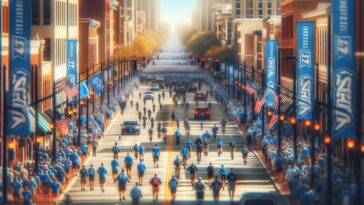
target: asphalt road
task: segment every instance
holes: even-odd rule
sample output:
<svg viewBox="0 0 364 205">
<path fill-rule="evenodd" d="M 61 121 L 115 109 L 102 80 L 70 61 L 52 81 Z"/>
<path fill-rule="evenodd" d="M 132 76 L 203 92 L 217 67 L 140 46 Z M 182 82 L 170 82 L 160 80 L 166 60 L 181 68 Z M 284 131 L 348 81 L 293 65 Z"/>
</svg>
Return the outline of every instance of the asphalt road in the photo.
<svg viewBox="0 0 364 205">
<path fill-rule="evenodd" d="M 166 124 L 169 132 L 167 143 L 164 143 L 162 139 L 158 139 L 155 131 L 153 142 L 150 144 L 147 131 L 150 126 L 149 120 L 146 129 L 142 129 L 140 136 L 132 135 L 123 135 L 119 140 L 120 132 L 120 125 L 125 120 L 137 120 L 137 113 L 135 106 L 131 108 L 129 102 L 126 111 L 123 115 L 119 114 L 115 117 L 110 126 L 105 132 L 105 136 L 99 146 L 96 157 L 90 157 L 86 164 L 87 169 L 92 163 L 97 169 L 103 162 L 108 170 L 108 174 L 104 193 L 98 186 L 98 176 L 95 181 L 95 190 L 90 191 L 87 185 L 85 191 L 81 191 L 79 178 L 64 192 L 70 196 L 74 204 L 130 204 L 130 199 L 129 194 L 137 179 L 136 165 L 139 161 L 134 159 L 131 182 L 127 184 L 126 201 L 119 202 L 119 198 L 117 190 L 117 184 L 113 182 L 111 173 L 112 147 L 116 141 L 121 146 L 122 152 L 119 156 L 120 163 L 124 169 L 123 162 L 124 158 L 128 152 L 133 153 L 132 147 L 136 144 L 142 144 L 146 148 L 145 161 L 147 168 L 143 185 L 141 188 L 143 193 L 141 204 L 153 204 L 152 200 L 151 187 L 148 183 L 155 173 L 162 179 L 162 183 L 159 194 L 159 200 L 156 204 L 170 204 L 171 197 L 168 187 L 168 182 L 174 173 L 173 159 L 179 154 L 183 144 L 186 140 L 186 136 L 182 137 L 180 145 L 175 145 L 173 134 L 176 128 L 176 124 L 170 118 L 170 114 L 172 110 L 176 111 L 177 115 L 181 120 L 181 130 L 184 136 L 183 119 L 186 118 L 190 119 L 192 141 L 207 129 L 211 132 L 211 128 L 214 124 L 218 125 L 224 114 L 222 107 L 211 98 L 208 99 L 212 102 L 211 117 L 210 121 L 204 121 L 204 129 L 200 130 L 200 121 L 193 121 L 193 109 L 195 105 L 192 93 L 187 95 L 190 106 L 188 111 L 180 105 L 181 100 L 176 108 L 173 102 L 166 91 L 166 98 L 162 100 L 163 108 L 152 114 L 156 119 L 155 128 L 158 121 L 162 121 Z M 222 156 L 218 156 L 216 150 L 216 143 L 212 141 L 208 156 L 202 156 L 202 161 L 197 167 L 201 170 L 198 174 L 206 183 L 206 168 L 211 161 L 217 170 L 223 164 L 228 168 L 233 168 L 238 176 L 235 198 L 235 205 L 239 201 L 242 194 L 246 192 L 277 192 L 267 172 L 255 155 L 252 152 L 249 156 L 247 165 L 243 165 L 241 150 L 241 145 L 245 140 L 238 129 L 233 122 L 229 121 L 224 138 L 219 131 L 218 137 L 222 137 L 224 143 Z M 188 204 L 195 203 L 195 193 L 192 188 L 189 177 L 182 168 L 177 192 L 177 196 L 175 204 Z M 169 64 L 174 55 L 179 57 L 175 61 L 178 61 L 180 56 L 186 56 L 181 48 L 181 43 L 173 36 L 168 42 L 164 50 L 160 57 L 161 62 L 163 58 L 168 59 Z M 159 164 L 159 168 L 154 168 L 152 160 L 152 155 L 151 150 L 156 143 L 161 149 L 161 154 Z M 232 137 L 238 142 L 234 161 L 230 157 L 228 144 Z M 143 101 L 139 99 L 137 92 L 143 92 L 149 89 L 149 85 L 141 85 L 139 91 L 135 91 L 133 99 L 134 105 L 137 100 L 142 108 Z M 220 204 L 230 204 L 229 199 L 227 188 L 221 191 Z M 213 204 L 212 191 L 206 190 L 205 197 L 205 204 Z M 193 146 L 193 151 L 189 163 L 196 162 L 196 157 L 195 146 Z M 146 106 L 148 109 L 152 109 L 152 101 L 147 101 Z M 157 91 L 154 95 L 158 106 L 157 97 Z M 284 200 L 280 198 L 280 204 L 284 204 Z M 201 90 L 206 91 L 205 84 Z M 174 50 L 168 53 L 168 49 Z"/>
</svg>

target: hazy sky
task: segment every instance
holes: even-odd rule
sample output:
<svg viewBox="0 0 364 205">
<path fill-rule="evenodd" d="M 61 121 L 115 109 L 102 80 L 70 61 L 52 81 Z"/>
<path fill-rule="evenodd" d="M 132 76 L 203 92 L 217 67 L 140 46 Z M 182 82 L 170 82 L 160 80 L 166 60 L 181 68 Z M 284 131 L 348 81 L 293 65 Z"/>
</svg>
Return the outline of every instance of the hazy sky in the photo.
<svg viewBox="0 0 364 205">
<path fill-rule="evenodd" d="M 197 5 L 197 4 L 196 0 L 161 0 L 161 21 L 171 23 L 172 25 L 177 23 L 185 22 L 190 23 L 191 19 L 192 11 L 196 9 Z"/>
</svg>

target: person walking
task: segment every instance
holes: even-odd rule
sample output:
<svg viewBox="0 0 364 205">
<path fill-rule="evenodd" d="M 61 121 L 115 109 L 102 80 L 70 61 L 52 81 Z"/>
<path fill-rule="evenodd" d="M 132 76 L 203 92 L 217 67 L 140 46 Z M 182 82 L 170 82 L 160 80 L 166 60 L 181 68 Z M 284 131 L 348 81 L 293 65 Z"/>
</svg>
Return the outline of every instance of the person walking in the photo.
<svg viewBox="0 0 364 205">
<path fill-rule="evenodd" d="M 93 139 L 92 144 L 92 149 L 93 153 L 92 151 L 92 156 L 96 156 L 97 151 L 98 141 L 95 139 Z"/>
<path fill-rule="evenodd" d="M 141 144 L 139 147 L 139 151 L 140 159 L 143 159 L 144 161 L 144 156 L 145 150 L 144 146 Z"/>
<path fill-rule="evenodd" d="M 93 167 L 93 164 L 91 164 L 89 170 L 88 168 L 88 172 L 90 187 L 90 191 L 93 191 L 94 189 L 94 183 L 96 171 Z"/>
<path fill-rule="evenodd" d="M 140 203 L 140 199 L 143 197 L 142 192 L 139 186 L 138 187 L 138 182 L 136 182 L 134 187 L 131 189 L 130 196 L 132 200 L 132 205 L 139 205 Z"/>
<path fill-rule="evenodd" d="M 181 151 L 180 153 L 182 157 L 182 163 L 184 167 L 185 168 L 187 164 L 187 160 L 189 155 L 189 152 L 186 146 L 184 146 Z"/>
<path fill-rule="evenodd" d="M 118 147 L 117 142 L 114 143 L 116 144 L 112 147 L 113 157 L 113 158 L 118 160 L 119 152 L 120 154 L 121 150 L 119 146 Z"/>
<path fill-rule="evenodd" d="M 152 187 L 153 201 L 154 202 L 158 201 L 158 195 L 160 186 L 162 182 L 160 178 L 159 178 L 156 173 L 152 179 L 151 177 L 151 179 L 149 183 L 150 183 Z"/>
<path fill-rule="evenodd" d="M 217 141 L 217 146 L 218 156 L 220 157 L 222 155 L 223 149 L 223 142 L 221 138 L 220 137 Z"/>
<path fill-rule="evenodd" d="M 114 183 L 117 182 L 118 182 L 118 186 L 119 198 L 120 202 L 122 199 L 122 197 L 124 201 L 125 199 L 125 195 L 126 185 L 128 181 L 129 180 L 127 175 L 125 173 L 124 169 L 122 169 L 121 173 L 115 178 Z"/>
<path fill-rule="evenodd" d="M 180 172 L 182 163 L 181 158 L 180 160 L 178 156 L 176 156 L 176 158 L 173 163 L 175 167 L 175 175 L 178 179 L 180 176 Z"/>
<path fill-rule="evenodd" d="M 213 134 L 214 141 L 216 141 L 217 135 L 218 130 L 219 130 L 217 126 L 216 125 L 215 123 L 211 130 Z"/>
<path fill-rule="evenodd" d="M 134 155 L 135 159 L 139 159 L 138 158 L 139 149 L 138 144 L 135 144 L 133 148 L 134 152 Z"/>
<path fill-rule="evenodd" d="M 131 171 L 133 163 L 133 160 L 129 153 L 127 153 L 127 155 L 124 160 L 124 164 L 126 169 L 126 173 L 128 177 L 130 183 L 131 175 Z"/>
<path fill-rule="evenodd" d="M 245 146 L 247 145 L 243 145 L 242 151 L 242 155 L 244 164 L 245 166 L 247 164 L 247 160 L 249 151 L 247 147 Z"/>
<path fill-rule="evenodd" d="M 232 138 L 229 143 L 230 153 L 231 159 L 234 160 L 235 154 L 236 141 Z"/>
<path fill-rule="evenodd" d="M 148 129 L 149 139 L 151 143 L 153 139 L 153 134 L 154 130 L 151 126 L 149 130 Z"/>
<path fill-rule="evenodd" d="M 213 198 L 216 205 L 219 201 L 220 191 L 223 186 L 222 182 L 220 181 L 218 176 L 215 176 L 215 180 L 210 184 L 210 189 L 211 187 L 213 194 Z"/>
<path fill-rule="evenodd" d="M 215 170 L 215 169 L 211 162 L 210 162 L 209 166 L 207 168 L 207 180 L 210 184 L 212 181 L 214 176 Z"/>
<path fill-rule="evenodd" d="M 237 176 L 233 170 L 232 168 L 231 168 L 229 173 L 226 178 L 227 178 L 228 184 L 228 188 L 230 200 L 232 202 L 234 199 L 235 192 L 236 186 Z"/>
<path fill-rule="evenodd" d="M 174 176 L 170 179 L 169 184 L 169 188 L 171 193 L 172 201 L 173 202 L 174 202 L 176 198 L 176 194 L 177 190 L 178 180 L 176 176 Z"/>
<path fill-rule="evenodd" d="M 199 171 L 196 165 L 192 162 L 191 164 L 187 169 L 187 170 L 190 174 L 191 185 L 193 186 L 194 182 L 195 182 L 198 171 Z"/>
<path fill-rule="evenodd" d="M 202 205 L 203 203 L 204 197 L 204 193 L 206 188 L 204 183 L 202 182 L 202 178 L 200 177 L 199 176 L 198 180 L 199 181 L 194 184 L 195 195 L 196 194 L 197 205 Z"/>
<path fill-rule="evenodd" d="M 142 186 L 143 181 L 144 179 L 144 175 L 146 170 L 146 166 L 144 162 L 143 163 L 143 159 L 140 159 L 140 161 L 137 166 L 138 176 L 138 181 L 140 186 Z"/>
<path fill-rule="evenodd" d="M 223 188 L 224 190 L 226 179 L 226 177 L 228 173 L 228 171 L 226 167 L 225 168 L 223 164 L 222 164 L 219 170 L 219 176 L 220 174 L 221 181 L 223 184 Z"/>
<path fill-rule="evenodd" d="M 99 184 L 102 191 L 103 192 L 104 192 L 104 188 L 106 180 L 107 171 L 106 166 L 105 168 L 102 162 L 100 168 L 99 166 L 97 173 L 98 171 L 99 177 Z"/>
<path fill-rule="evenodd" d="M 84 164 L 83 167 L 80 171 L 81 185 L 81 191 L 85 191 L 86 182 L 88 174 L 88 170 L 84 167 L 86 166 Z"/>
<path fill-rule="evenodd" d="M 118 160 L 117 160 L 115 156 L 114 158 L 111 162 L 112 172 L 112 176 L 114 180 L 115 178 L 118 174 L 120 165 Z"/>
<path fill-rule="evenodd" d="M 159 163 L 158 165 L 160 153 L 160 149 L 156 143 L 152 151 L 153 158 L 154 168 L 159 168 Z"/>
</svg>

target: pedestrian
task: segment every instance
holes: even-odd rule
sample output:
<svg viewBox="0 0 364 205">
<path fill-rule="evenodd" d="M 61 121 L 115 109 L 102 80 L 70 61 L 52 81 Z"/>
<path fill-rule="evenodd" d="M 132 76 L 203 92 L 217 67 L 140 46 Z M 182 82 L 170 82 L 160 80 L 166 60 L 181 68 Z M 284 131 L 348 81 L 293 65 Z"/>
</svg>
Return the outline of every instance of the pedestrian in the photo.
<svg viewBox="0 0 364 205">
<path fill-rule="evenodd" d="M 154 147 L 152 150 L 152 154 L 153 158 L 154 168 L 159 168 L 159 163 L 158 165 L 160 153 L 160 149 L 156 143 Z"/>
<path fill-rule="evenodd" d="M 80 166 L 80 161 L 79 156 L 76 151 L 75 149 L 70 156 L 70 160 L 72 161 L 72 173 L 74 177 L 77 176 L 78 170 Z"/>
<path fill-rule="evenodd" d="M 80 170 L 81 186 L 81 191 L 85 191 L 86 181 L 88 175 L 88 171 L 85 167 L 85 165 L 82 166 L 84 167 Z"/>
<path fill-rule="evenodd" d="M 29 186 L 28 185 L 24 186 L 24 190 L 23 188 L 22 194 L 24 201 L 24 205 L 32 205 L 31 201 L 32 197 L 32 193 L 29 189 Z"/>
<path fill-rule="evenodd" d="M 140 186 L 142 186 L 143 181 L 146 168 L 146 166 L 143 161 L 143 159 L 140 159 L 140 161 L 137 166 L 138 176 L 138 181 Z"/>
<path fill-rule="evenodd" d="M 62 191 L 61 184 L 58 182 L 54 180 L 50 180 L 50 182 L 52 193 L 53 201 L 57 201 L 58 199 L 59 194 L 63 192 Z"/>
<path fill-rule="evenodd" d="M 203 178 L 199 177 L 197 182 L 194 184 L 194 188 L 196 195 L 197 204 L 200 205 L 204 204 L 203 203 L 204 197 L 204 193 L 206 188 L 204 182 L 203 184 L 202 179 Z"/>
<path fill-rule="evenodd" d="M 135 105 L 136 105 L 136 111 L 139 112 L 139 103 L 137 101 Z"/>
<path fill-rule="evenodd" d="M 104 188 L 106 180 L 107 171 L 106 166 L 105 168 L 102 162 L 100 168 L 99 166 L 97 173 L 98 171 L 99 177 L 99 184 L 102 191 L 103 192 L 104 192 Z"/>
<path fill-rule="evenodd" d="M 248 164 L 247 163 L 247 160 L 249 151 L 246 146 L 247 145 L 241 145 L 243 146 L 242 150 L 242 154 L 244 165 Z"/>
<path fill-rule="evenodd" d="M 121 151 L 120 147 L 116 144 L 118 143 L 116 141 L 115 144 L 112 148 L 113 156 L 114 159 L 118 159 L 119 154 Z"/>
<path fill-rule="evenodd" d="M 223 164 L 222 164 L 219 170 L 220 177 L 223 184 L 223 188 L 224 190 L 226 179 L 226 177 L 228 173 L 228 171 L 226 167 L 225 168 Z"/>
<path fill-rule="evenodd" d="M 215 180 L 210 184 L 210 188 L 212 189 L 214 202 L 217 204 L 219 200 L 220 191 L 223 186 L 222 182 L 220 181 L 218 176 L 215 176 Z"/>
<path fill-rule="evenodd" d="M 194 182 L 195 182 L 198 171 L 199 171 L 196 165 L 192 162 L 191 164 L 187 169 L 187 170 L 190 174 L 191 185 L 193 186 Z"/>
<path fill-rule="evenodd" d="M 214 176 L 215 170 L 215 169 L 211 162 L 210 162 L 209 166 L 207 168 L 207 180 L 210 184 L 212 181 Z"/>
<path fill-rule="evenodd" d="M 236 141 L 232 138 L 229 143 L 230 153 L 231 159 L 234 160 L 235 153 Z"/>
<path fill-rule="evenodd" d="M 181 151 L 180 153 L 182 157 L 182 163 L 184 167 L 185 168 L 187 164 L 187 160 L 189 156 L 190 155 L 188 150 L 186 146 L 184 146 Z"/>
<path fill-rule="evenodd" d="M 96 172 L 94 168 L 93 169 L 93 164 L 91 164 L 90 168 L 88 170 L 89 181 L 90 185 L 90 189 L 91 191 L 94 190 L 94 181 Z"/>
<path fill-rule="evenodd" d="M 176 156 L 176 158 L 173 163 L 175 167 L 175 175 L 178 179 L 180 177 L 180 173 L 182 161 L 180 160 L 178 156 Z"/>
<path fill-rule="evenodd" d="M 14 177 L 14 179 L 11 185 L 13 186 L 11 186 L 13 190 L 13 196 L 14 200 L 18 201 L 19 199 L 20 201 L 20 193 L 22 185 L 22 180 L 21 182 L 20 177 Z"/>
<path fill-rule="evenodd" d="M 201 130 L 203 130 L 204 124 L 201 120 L 200 125 Z"/>
<path fill-rule="evenodd" d="M 147 109 L 144 105 L 143 110 L 143 115 L 147 115 L 146 114 Z M 145 102 L 144 103 L 145 105 Z"/>
<path fill-rule="evenodd" d="M 141 189 L 139 187 L 137 181 L 135 185 L 131 190 L 130 195 L 130 196 L 132 200 L 132 205 L 139 205 L 140 203 L 140 199 L 143 197 Z"/>
<path fill-rule="evenodd" d="M 129 183 L 130 182 L 131 176 L 131 171 L 133 163 L 133 160 L 129 153 L 127 153 L 127 155 L 124 160 L 124 164 L 126 168 L 126 173 L 129 179 Z"/>
<path fill-rule="evenodd" d="M 113 160 L 112 158 L 111 164 L 112 170 L 112 176 L 114 180 L 115 178 L 118 174 L 120 165 L 118 160 L 117 160 L 115 156 Z"/>
<path fill-rule="evenodd" d="M 142 112 L 140 110 L 138 113 L 138 118 L 140 122 L 142 119 Z"/>
<path fill-rule="evenodd" d="M 178 183 L 178 178 L 177 180 L 176 176 L 174 176 L 170 179 L 169 183 L 170 193 L 171 191 L 172 202 L 174 202 L 176 198 L 177 187 Z"/>
<path fill-rule="evenodd" d="M 144 156 L 145 150 L 144 146 L 141 144 L 139 147 L 139 151 L 140 159 L 143 159 L 144 161 Z"/>
<path fill-rule="evenodd" d="M 133 148 L 134 152 L 134 155 L 135 159 L 139 159 L 138 158 L 139 149 L 138 144 L 135 144 Z"/>
<path fill-rule="evenodd" d="M 233 170 L 232 168 L 231 168 L 229 173 L 226 178 L 227 178 L 228 182 L 228 188 L 230 200 L 232 202 L 234 200 L 234 196 L 236 187 L 237 176 Z"/>
<path fill-rule="evenodd" d="M 153 201 L 154 202 L 158 201 L 158 198 L 159 188 L 161 184 L 162 183 L 160 178 L 159 178 L 156 173 L 152 179 L 151 179 L 149 183 L 150 183 L 152 187 Z"/>
<path fill-rule="evenodd" d="M 286 175 L 286 180 L 288 183 L 291 195 L 291 197 L 294 196 L 294 184 L 297 183 L 297 173 L 292 164 L 287 168 Z"/>
<path fill-rule="evenodd" d="M 143 127 L 145 130 L 147 118 L 144 114 L 143 116 Z"/>
<path fill-rule="evenodd" d="M 114 184 L 117 180 L 118 184 L 119 200 L 121 201 L 123 197 L 123 200 L 125 200 L 125 195 L 126 185 L 128 181 L 129 180 L 127 175 L 125 173 L 124 169 L 122 169 L 121 173 L 118 175 L 114 181 Z"/>
<path fill-rule="evenodd" d="M 97 149 L 98 143 L 99 142 L 95 139 L 94 138 L 92 142 L 93 154 L 91 155 L 96 156 Z"/>
</svg>

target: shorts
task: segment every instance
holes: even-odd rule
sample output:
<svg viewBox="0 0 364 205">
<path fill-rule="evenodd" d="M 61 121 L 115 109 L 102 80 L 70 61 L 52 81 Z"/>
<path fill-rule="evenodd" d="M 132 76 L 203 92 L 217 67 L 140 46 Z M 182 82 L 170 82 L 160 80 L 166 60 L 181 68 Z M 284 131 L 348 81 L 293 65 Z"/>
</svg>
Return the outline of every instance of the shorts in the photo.
<svg viewBox="0 0 364 205">
<path fill-rule="evenodd" d="M 94 176 L 89 176 L 89 180 L 92 181 L 94 181 Z"/>
<path fill-rule="evenodd" d="M 209 179 L 213 178 L 214 174 L 212 173 L 208 173 L 207 178 Z"/>
<path fill-rule="evenodd" d="M 99 183 L 101 184 L 105 183 L 106 179 L 99 179 Z"/>
<path fill-rule="evenodd" d="M 228 190 L 231 191 L 235 191 L 236 187 L 236 183 L 234 182 L 229 182 L 228 185 Z"/>
<path fill-rule="evenodd" d="M 138 172 L 138 176 L 140 177 L 144 177 L 144 172 Z"/>
<path fill-rule="evenodd" d="M 114 174 L 117 174 L 118 172 L 118 170 L 112 170 L 113 175 Z"/>
<path fill-rule="evenodd" d="M 202 191 L 196 191 L 196 198 L 202 200 L 200 199 L 204 199 L 204 192 Z"/>
<path fill-rule="evenodd" d="M 174 194 L 178 191 L 175 189 L 176 190 L 171 190 L 171 193 Z"/>
<path fill-rule="evenodd" d="M 159 159 L 159 156 L 153 156 L 153 160 L 156 161 L 160 160 Z"/>
<path fill-rule="evenodd" d="M 79 168 L 79 165 L 77 164 L 72 164 L 72 167 L 75 168 Z"/>
<path fill-rule="evenodd" d="M 81 184 L 85 184 L 86 183 L 86 179 L 81 179 Z"/>
<path fill-rule="evenodd" d="M 126 188 L 126 186 L 120 186 L 119 184 L 118 188 L 119 192 L 123 192 L 121 191 L 125 192 Z"/>
<path fill-rule="evenodd" d="M 159 192 L 159 185 L 158 187 L 154 187 L 152 188 L 152 192 L 155 193 Z"/>
<path fill-rule="evenodd" d="M 130 170 L 132 167 L 132 165 L 126 165 L 126 169 Z"/>
</svg>

